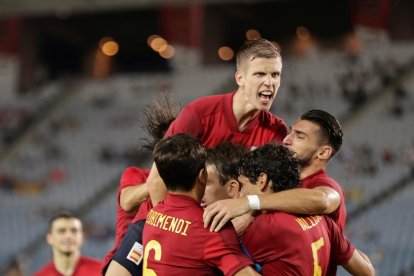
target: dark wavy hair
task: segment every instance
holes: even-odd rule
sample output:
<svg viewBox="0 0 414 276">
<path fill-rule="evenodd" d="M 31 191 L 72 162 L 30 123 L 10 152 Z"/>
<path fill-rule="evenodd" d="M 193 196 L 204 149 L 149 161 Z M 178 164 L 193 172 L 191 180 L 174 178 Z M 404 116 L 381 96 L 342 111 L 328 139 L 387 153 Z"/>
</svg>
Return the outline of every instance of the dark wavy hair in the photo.
<svg viewBox="0 0 414 276">
<path fill-rule="evenodd" d="M 179 113 L 182 107 L 174 101 L 172 97 L 170 92 L 166 91 L 161 93 L 157 95 L 157 97 L 144 108 L 144 115 L 146 119 L 145 124 L 143 128 L 149 134 L 149 138 L 142 139 L 144 143 L 142 147 L 151 151 L 152 151 L 157 143 L 163 138 L 171 123 L 175 120 Z"/>
<path fill-rule="evenodd" d="M 230 142 L 225 142 L 207 150 L 207 165 L 214 166 L 219 176 L 219 180 L 221 185 L 225 185 L 229 180 L 233 179 L 237 179 L 238 175 L 237 168 L 238 164 L 243 156 L 249 151 L 247 147 L 243 145 L 239 144 L 235 144 Z"/>
<path fill-rule="evenodd" d="M 252 184 L 256 183 L 261 173 L 265 173 L 268 177 L 268 181 L 272 180 L 272 188 L 274 192 L 286 190 L 298 187 L 300 180 L 300 164 L 291 151 L 282 145 L 271 142 L 255 149 L 246 155 L 241 161 L 238 168 L 239 175 L 242 175 L 247 177 Z"/>
</svg>

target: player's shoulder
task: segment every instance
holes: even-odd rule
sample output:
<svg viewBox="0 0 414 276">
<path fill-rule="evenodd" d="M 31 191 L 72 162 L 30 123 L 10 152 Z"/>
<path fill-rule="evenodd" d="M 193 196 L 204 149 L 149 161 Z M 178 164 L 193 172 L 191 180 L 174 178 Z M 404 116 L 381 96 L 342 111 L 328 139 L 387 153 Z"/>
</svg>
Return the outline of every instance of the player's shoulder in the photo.
<svg viewBox="0 0 414 276">
<path fill-rule="evenodd" d="M 33 274 L 35 276 L 46 276 L 50 275 L 51 276 L 55 275 L 54 273 L 55 269 L 54 268 L 53 262 L 50 262 L 50 263 L 44 266 Z"/>
<path fill-rule="evenodd" d="M 85 256 L 81 256 L 79 261 L 83 264 L 86 265 L 91 266 L 95 266 L 99 269 L 101 268 L 102 262 L 102 261 L 91 257 Z"/>
<path fill-rule="evenodd" d="M 131 167 L 128 167 L 124 170 L 123 175 L 127 176 L 134 175 L 138 175 L 143 177 L 147 177 L 150 171 L 149 169 L 144 169 L 137 167 L 133 166 L 129 166 Z"/>
<path fill-rule="evenodd" d="M 191 107 L 197 109 L 215 106 L 218 104 L 221 104 L 225 100 L 232 97 L 233 93 L 226 93 L 224 94 L 219 94 L 204 96 L 193 101 L 186 106 Z"/>
<path fill-rule="evenodd" d="M 269 111 L 265 111 L 261 113 L 262 118 L 261 119 L 262 121 L 267 122 L 268 122 L 273 125 L 277 125 L 277 126 L 281 125 L 286 127 L 286 125 L 284 121 L 280 118 L 271 112 Z"/>
</svg>

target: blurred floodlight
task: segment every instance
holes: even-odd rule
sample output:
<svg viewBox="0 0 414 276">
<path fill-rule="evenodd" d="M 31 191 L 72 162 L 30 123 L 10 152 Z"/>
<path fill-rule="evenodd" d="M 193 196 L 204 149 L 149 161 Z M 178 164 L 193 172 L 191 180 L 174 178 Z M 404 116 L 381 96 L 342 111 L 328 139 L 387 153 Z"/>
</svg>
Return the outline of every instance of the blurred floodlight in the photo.
<svg viewBox="0 0 414 276">
<path fill-rule="evenodd" d="M 251 29 L 247 30 L 245 35 L 246 35 L 247 40 L 256 40 L 261 38 L 261 36 L 260 32 L 255 29 Z"/>
<path fill-rule="evenodd" d="M 113 56 L 117 54 L 119 50 L 119 46 L 118 43 L 113 40 L 108 40 L 102 41 L 101 39 L 100 47 L 101 51 L 106 55 L 109 56 Z"/>
<path fill-rule="evenodd" d="M 164 39 L 160 37 L 156 37 L 158 38 L 154 38 L 151 42 L 150 47 L 155 51 L 159 52 L 159 50 L 162 46 L 167 44 L 167 41 Z"/>
<path fill-rule="evenodd" d="M 225 46 L 218 48 L 218 54 L 219 58 L 225 61 L 227 61 L 231 60 L 234 56 L 234 51 L 229 47 Z"/>
<path fill-rule="evenodd" d="M 153 40 L 157 38 L 162 38 L 158 35 L 155 34 L 151 35 L 147 38 L 147 42 L 148 46 L 152 47 L 151 46 L 151 44 Z"/>
<path fill-rule="evenodd" d="M 163 50 L 161 51 L 160 49 L 159 52 L 160 56 L 166 59 L 169 59 L 173 57 L 175 53 L 175 48 L 173 46 L 166 44 L 164 45 L 166 46 L 162 46 Z"/>
<path fill-rule="evenodd" d="M 309 30 L 305 27 L 301 26 L 296 29 L 296 31 L 297 37 L 301 40 L 306 40 L 310 39 L 311 36 Z"/>
</svg>

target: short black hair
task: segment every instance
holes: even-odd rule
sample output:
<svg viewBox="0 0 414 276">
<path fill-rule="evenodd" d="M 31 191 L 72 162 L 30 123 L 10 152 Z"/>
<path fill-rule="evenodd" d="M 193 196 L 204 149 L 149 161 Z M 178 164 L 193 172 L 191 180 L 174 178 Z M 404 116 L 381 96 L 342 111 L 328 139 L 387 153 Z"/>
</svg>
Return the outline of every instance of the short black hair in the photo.
<svg viewBox="0 0 414 276">
<path fill-rule="evenodd" d="M 181 191 L 188 192 L 194 187 L 195 181 L 199 173 L 205 166 L 207 155 L 207 151 L 199 139 L 190 134 L 179 133 L 175 135 L 165 138 L 156 144 L 153 154 L 154 160 L 160 176 L 163 180 L 166 186 L 169 191 Z"/>
<path fill-rule="evenodd" d="M 257 148 L 246 155 L 241 161 L 238 168 L 239 175 L 242 175 L 247 177 L 251 183 L 256 183 L 261 173 L 265 173 L 267 175 L 268 179 L 272 181 L 272 188 L 274 192 L 286 190 L 298 187 L 300 180 L 300 162 L 294 157 L 294 153 L 284 146 L 273 142 L 271 142 Z"/>
<path fill-rule="evenodd" d="M 337 119 L 334 116 L 327 112 L 322 110 L 309 110 L 301 116 L 300 120 L 305 120 L 310 121 L 320 126 L 322 138 L 326 139 L 322 143 L 327 143 L 333 147 L 334 151 L 332 156 L 336 154 L 340 150 L 343 140 L 343 131 L 341 126 Z"/>
<path fill-rule="evenodd" d="M 238 178 L 237 168 L 238 164 L 243 156 L 250 150 L 244 145 L 240 144 L 236 144 L 229 142 L 225 142 L 207 150 L 207 165 L 211 165 L 214 166 L 219 176 L 219 180 L 221 185 L 225 185 L 229 180 Z"/>
<path fill-rule="evenodd" d="M 76 219 L 80 220 L 81 219 L 77 216 L 68 211 L 63 211 L 58 213 L 57 213 L 54 215 L 49 219 L 48 230 L 49 234 L 51 232 L 53 223 L 57 220 L 60 219 Z"/>
</svg>

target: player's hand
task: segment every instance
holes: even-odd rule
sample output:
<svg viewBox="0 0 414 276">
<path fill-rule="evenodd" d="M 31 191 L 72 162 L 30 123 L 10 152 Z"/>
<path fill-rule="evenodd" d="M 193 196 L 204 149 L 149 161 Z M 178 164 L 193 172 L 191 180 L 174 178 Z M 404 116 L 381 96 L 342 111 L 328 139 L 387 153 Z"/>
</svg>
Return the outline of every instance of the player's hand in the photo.
<svg viewBox="0 0 414 276">
<path fill-rule="evenodd" d="M 210 231 L 218 232 L 229 220 L 247 213 L 250 211 L 249 203 L 248 202 L 247 197 L 243 197 L 239 198 L 220 200 L 213 203 L 206 207 L 203 214 L 204 226 L 207 228 L 210 224 Z"/>
<path fill-rule="evenodd" d="M 250 225 L 254 220 L 254 216 L 250 213 L 252 212 L 248 212 L 248 213 L 235 218 L 231 221 L 235 229 L 238 236 L 239 237 L 241 237 L 245 232 Z"/>
</svg>

